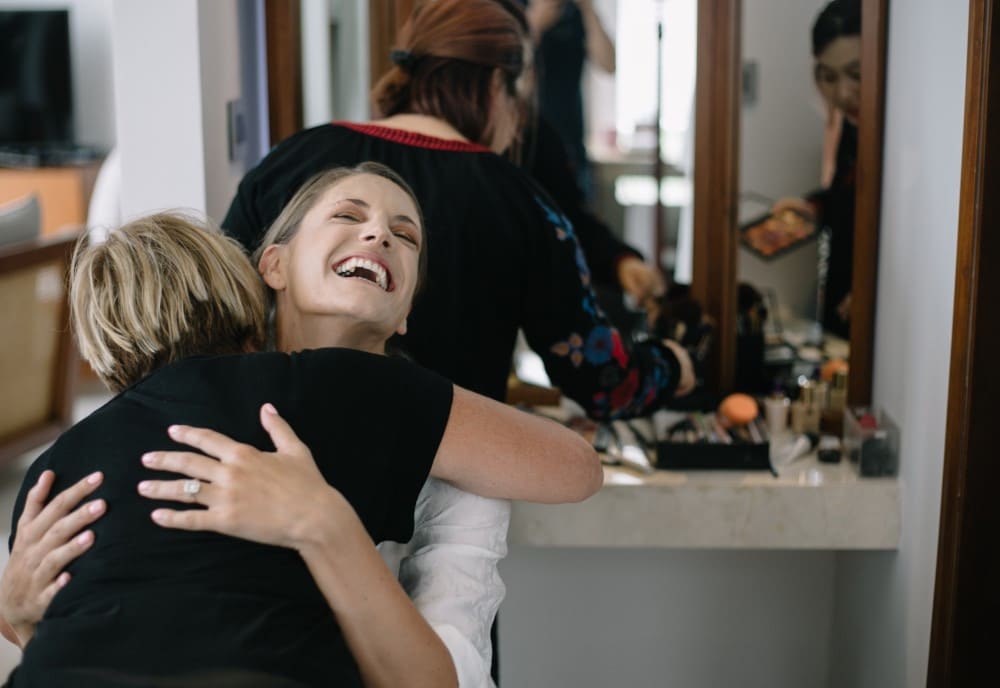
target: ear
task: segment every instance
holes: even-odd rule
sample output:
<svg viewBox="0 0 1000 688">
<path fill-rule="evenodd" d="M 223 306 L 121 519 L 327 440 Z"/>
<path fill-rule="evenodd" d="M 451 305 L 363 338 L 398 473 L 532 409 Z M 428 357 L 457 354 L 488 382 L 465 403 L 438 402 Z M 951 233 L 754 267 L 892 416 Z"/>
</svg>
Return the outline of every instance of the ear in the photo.
<svg viewBox="0 0 1000 688">
<path fill-rule="evenodd" d="M 499 106 L 498 99 L 502 96 L 506 95 L 506 82 L 504 72 L 499 68 L 494 68 L 490 81 L 490 97 L 491 109 L 495 109 Z"/>
<path fill-rule="evenodd" d="M 285 289 L 287 285 L 285 273 L 285 268 L 286 246 L 276 244 L 267 247 L 261 256 L 258 265 L 258 270 L 264 281 L 272 290 L 279 291 Z"/>
</svg>

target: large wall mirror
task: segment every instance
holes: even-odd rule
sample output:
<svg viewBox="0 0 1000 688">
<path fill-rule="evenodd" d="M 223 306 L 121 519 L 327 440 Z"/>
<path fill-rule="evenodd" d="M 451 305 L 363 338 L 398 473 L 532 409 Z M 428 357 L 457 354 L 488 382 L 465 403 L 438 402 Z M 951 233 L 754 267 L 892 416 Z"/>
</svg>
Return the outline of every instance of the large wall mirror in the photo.
<svg viewBox="0 0 1000 688">
<path fill-rule="evenodd" d="M 816 354 L 850 358 L 849 402 L 860 405 L 869 401 L 880 186 L 886 0 L 862 0 L 861 34 L 818 62 L 812 54 L 811 28 L 827 0 L 590 0 L 617 49 L 617 71 L 611 75 L 589 65 L 582 74 L 588 151 L 592 173 L 591 205 L 615 233 L 660 265 L 668 276 L 692 285 L 692 291 L 715 323 L 717 335 L 706 370 L 709 391 L 719 394 L 750 385 L 763 392 L 776 373 L 791 377 L 816 363 Z M 269 46 L 273 141 L 324 120 L 367 118 L 368 87 L 386 69 L 395 34 L 416 0 L 310 3 L 267 0 L 267 26 L 279 40 Z M 809 234 L 769 252 L 768 233 L 743 231 L 782 198 L 808 198 L 828 181 L 842 131 L 856 140 L 855 199 L 847 213 L 854 218 L 853 245 L 847 254 L 850 299 L 838 299 L 845 327 L 828 329 L 820 342 L 815 323 L 824 322 L 822 256 L 831 238 L 818 217 Z M 753 285 L 770 314 L 764 328 L 768 350 L 747 354 L 746 341 L 738 335 L 740 283 Z M 830 112 L 823 94 L 831 88 L 853 92 L 849 120 Z M 842 278 L 845 259 L 841 250 L 834 268 Z M 318 78 L 311 75 L 315 63 L 326 63 Z M 790 211 L 784 215 L 792 224 L 800 215 Z"/>
<path fill-rule="evenodd" d="M 814 37 L 812 30 L 829 0 L 789 3 L 778 0 L 701 0 L 699 7 L 698 131 L 695 158 L 695 235 L 694 290 L 718 324 L 718 342 L 710 369 L 716 373 L 711 383 L 719 392 L 741 389 L 763 392 L 776 381 L 807 374 L 830 358 L 847 358 L 850 366 L 848 400 L 855 405 L 869 402 L 870 394 L 883 118 L 886 0 L 860 0 L 860 33 L 839 35 L 836 25 Z M 754 303 L 762 305 L 768 319 L 754 318 Z"/>
</svg>

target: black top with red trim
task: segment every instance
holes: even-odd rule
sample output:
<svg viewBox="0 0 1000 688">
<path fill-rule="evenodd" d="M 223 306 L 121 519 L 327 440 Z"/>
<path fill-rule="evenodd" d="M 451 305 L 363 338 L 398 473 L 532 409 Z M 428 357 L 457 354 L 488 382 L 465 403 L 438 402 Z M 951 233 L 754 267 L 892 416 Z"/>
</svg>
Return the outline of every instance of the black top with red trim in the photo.
<svg viewBox="0 0 1000 688">
<path fill-rule="evenodd" d="M 540 117 L 524 133 L 523 149 L 524 159 L 522 166 L 549 195 L 565 213 L 572 223 L 595 282 L 621 288 L 617 273 L 618 264 L 626 257 L 635 257 L 643 261 L 642 253 L 618 239 L 607 225 L 587 207 L 587 202 L 577 182 L 576 171 L 559 134 L 545 118 Z"/>
<path fill-rule="evenodd" d="M 600 310 L 590 286 L 591 275 L 571 223 L 541 188 L 511 163 L 476 144 L 444 140 L 374 125 L 335 123 L 304 130 L 277 145 L 243 180 L 222 226 L 252 251 L 293 193 L 308 178 L 325 169 L 373 160 L 391 167 L 412 186 L 423 207 L 429 251 L 428 279 L 409 319 L 403 346 L 416 361 L 468 389 L 503 400 L 517 331 L 522 328 L 531 347 L 542 356 L 551 381 L 596 417 L 618 417 L 641 414 L 670 400 L 680 374 L 674 353 L 654 341 L 628 347 Z"/>
<path fill-rule="evenodd" d="M 146 451 L 182 449 L 166 435 L 169 424 L 180 423 L 210 428 L 268 452 L 274 448 L 259 421 L 259 406 L 271 401 L 309 447 L 324 478 L 348 499 L 374 541 L 411 539 L 416 499 L 428 476 L 451 411 L 453 385 L 446 380 L 405 360 L 345 349 L 329 348 L 292 354 L 268 353 L 190 358 L 165 366 L 120 394 L 62 435 L 29 469 L 15 504 L 12 523 L 17 524 L 29 491 L 44 469 L 55 471 L 54 495 L 99 469 L 106 477 L 92 497 L 106 499 L 108 513 L 91 526 L 96 539 L 86 554 L 68 565 L 73 581 L 56 595 L 27 647 L 12 685 L 52 688 L 177 685 L 362 686 L 360 674 L 328 604 L 298 552 L 217 534 L 161 528 L 148 515 L 157 507 L 184 509 L 197 506 L 145 499 L 135 486 L 144 479 L 175 479 L 179 475 L 146 469 L 139 459 Z M 242 681 L 225 682 L 213 672 L 244 672 Z"/>
</svg>

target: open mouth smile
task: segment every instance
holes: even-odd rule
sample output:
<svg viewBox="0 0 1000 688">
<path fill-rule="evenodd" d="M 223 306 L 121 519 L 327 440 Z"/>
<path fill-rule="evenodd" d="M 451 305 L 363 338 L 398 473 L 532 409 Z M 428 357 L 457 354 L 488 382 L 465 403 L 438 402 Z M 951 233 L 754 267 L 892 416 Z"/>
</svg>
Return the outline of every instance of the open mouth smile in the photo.
<svg viewBox="0 0 1000 688">
<path fill-rule="evenodd" d="M 333 265 L 334 273 L 341 277 L 362 279 L 375 285 L 387 292 L 393 291 L 395 287 L 391 273 L 386 266 L 376 260 L 355 256 L 351 256 Z"/>
</svg>

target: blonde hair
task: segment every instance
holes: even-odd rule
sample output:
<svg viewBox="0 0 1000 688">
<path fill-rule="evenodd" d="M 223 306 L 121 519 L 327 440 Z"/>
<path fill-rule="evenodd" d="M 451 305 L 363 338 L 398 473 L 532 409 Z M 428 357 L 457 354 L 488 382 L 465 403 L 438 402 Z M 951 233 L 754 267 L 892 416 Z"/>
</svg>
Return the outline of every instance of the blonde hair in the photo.
<svg viewBox="0 0 1000 688">
<path fill-rule="evenodd" d="M 87 233 L 80 239 L 73 254 L 70 276 L 70 303 L 73 323 L 81 353 L 105 384 L 117 392 L 132 385 L 159 367 L 189 356 L 237 353 L 262 347 L 265 334 L 265 295 L 263 283 L 238 243 L 197 219 L 178 213 L 158 213 L 131 222 L 111 232 L 103 243 L 94 242 Z"/>
<path fill-rule="evenodd" d="M 414 191 L 398 173 L 383 164 L 369 161 L 361 163 L 354 167 L 345 167 L 333 168 L 319 173 L 310 178 L 298 189 L 266 232 L 252 256 L 253 265 L 258 266 L 265 250 L 272 245 L 284 245 L 289 243 L 297 233 L 304 217 L 316 204 L 325 192 L 343 180 L 360 175 L 368 174 L 381 177 L 395 184 L 407 194 L 413 202 L 417 212 L 422 234 L 418 259 L 418 276 L 414 294 L 419 293 L 426 276 L 427 266 L 427 234 L 420 204 Z M 273 293 L 269 290 L 269 296 L 273 297 Z"/>
</svg>

